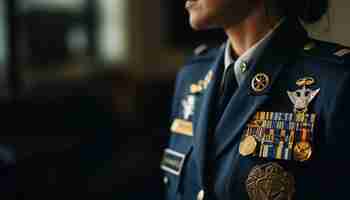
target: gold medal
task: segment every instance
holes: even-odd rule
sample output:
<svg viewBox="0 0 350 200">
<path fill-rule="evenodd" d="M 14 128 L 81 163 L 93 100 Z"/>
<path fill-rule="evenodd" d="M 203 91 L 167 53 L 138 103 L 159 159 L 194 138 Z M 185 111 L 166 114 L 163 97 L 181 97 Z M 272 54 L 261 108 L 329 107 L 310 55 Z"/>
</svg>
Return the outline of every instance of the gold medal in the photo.
<svg viewBox="0 0 350 200">
<path fill-rule="evenodd" d="M 297 143 L 294 148 L 294 156 L 295 160 L 301 161 L 305 161 L 310 159 L 312 152 L 312 148 L 310 143 L 308 142 L 302 141 Z"/>
<path fill-rule="evenodd" d="M 307 141 L 307 137 L 308 133 L 307 129 L 303 129 L 302 132 L 302 136 L 301 141 L 296 144 L 294 148 L 294 159 L 300 161 L 304 161 L 309 160 L 312 154 L 312 148 L 311 144 Z"/>
<path fill-rule="evenodd" d="M 239 151 L 242 156 L 246 156 L 250 155 L 254 153 L 257 145 L 256 139 L 252 136 L 246 136 L 241 142 L 239 147 Z"/>
</svg>

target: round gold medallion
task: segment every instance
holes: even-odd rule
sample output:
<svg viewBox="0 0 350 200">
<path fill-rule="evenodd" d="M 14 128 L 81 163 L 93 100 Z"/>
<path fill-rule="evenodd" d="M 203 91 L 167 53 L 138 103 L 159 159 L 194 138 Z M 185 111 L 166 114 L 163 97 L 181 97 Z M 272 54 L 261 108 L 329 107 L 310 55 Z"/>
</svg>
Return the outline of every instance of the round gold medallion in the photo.
<svg viewBox="0 0 350 200">
<path fill-rule="evenodd" d="M 300 161 L 305 161 L 310 159 L 312 152 L 312 147 L 310 143 L 308 142 L 302 141 L 297 143 L 294 148 L 294 159 Z"/>
<path fill-rule="evenodd" d="M 269 85 L 270 81 L 269 76 L 264 73 L 259 73 L 255 75 L 251 82 L 251 88 L 252 88 L 254 92 L 263 92 Z"/>
<path fill-rule="evenodd" d="M 244 137 L 240 144 L 239 149 L 240 154 L 243 156 L 247 156 L 254 153 L 257 145 L 256 139 L 252 136 L 247 136 L 245 137 Z"/>
</svg>

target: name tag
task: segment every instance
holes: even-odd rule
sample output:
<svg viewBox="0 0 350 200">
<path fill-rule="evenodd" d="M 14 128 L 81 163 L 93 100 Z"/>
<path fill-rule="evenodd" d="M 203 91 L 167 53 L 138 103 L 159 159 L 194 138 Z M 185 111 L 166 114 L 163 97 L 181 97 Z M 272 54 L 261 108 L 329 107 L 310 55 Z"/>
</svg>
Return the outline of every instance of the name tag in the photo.
<svg viewBox="0 0 350 200">
<path fill-rule="evenodd" d="M 170 149 L 166 149 L 164 152 L 163 158 L 161 162 L 161 169 L 163 169 L 163 170 L 178 176 L 181 172 L 185 159 L 185 155 L 178 152 L 174 151 Z"/>
<path fill-rule="evenodd" d="M 172 124 L 171 126 L 171 130 L 172 132 L 187 136 L 193 136 L 193 125 L 191 121 L 187 121 L 182 119 L 175 119 Z"/>
</svg>

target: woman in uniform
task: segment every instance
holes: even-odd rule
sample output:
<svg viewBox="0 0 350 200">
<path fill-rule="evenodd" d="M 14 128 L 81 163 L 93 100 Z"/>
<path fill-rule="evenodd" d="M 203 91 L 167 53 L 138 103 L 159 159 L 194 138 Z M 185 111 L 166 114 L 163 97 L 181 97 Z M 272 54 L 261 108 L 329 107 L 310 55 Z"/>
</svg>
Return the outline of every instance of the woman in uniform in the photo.
<svg viewBox="0 0 350 200">
<path fill-rule="evenodd" d="M 227 41 L 220 46 L 206 49 L 202 48 L 192 56 L 178 74 L 173 101 L 171 119 L 171 136 L 161 163 L 166 191 L 166 200 L 190 199 L 245 200 L 295 199 L 299 200 L 314 199 L 347 199 L 349 194 L 347 184 L 350 179 L 350 159 L 348 147 L 350 132 L 347 127 L 350 123 L 350 96 L 347 90 L 350 83 L 350 49 L 341 45 L 316 40 L 309 37 L 302 24 L 317 22 L 327 11 L 328 4 L 326 0 L 297 0 L 293 1 L 271 0 L 187 0 L 185 6 L 189 14 L 190 24 L 194 30 L 203 30 L 213 28 L 222 28 L 227 36 Z"/>
</svg>

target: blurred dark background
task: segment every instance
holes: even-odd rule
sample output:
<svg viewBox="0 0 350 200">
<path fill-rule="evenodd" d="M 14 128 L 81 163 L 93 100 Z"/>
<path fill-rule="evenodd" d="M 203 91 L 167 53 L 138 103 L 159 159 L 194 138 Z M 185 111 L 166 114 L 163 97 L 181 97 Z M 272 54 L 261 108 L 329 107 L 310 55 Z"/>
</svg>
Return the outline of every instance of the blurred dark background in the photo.
<svg viewBox="0 0 350 200">
<path fill-rule="evenodd" d="M 125 199 L 130 200 L 143 198 L 162 199 L 162 190 L 163 186 L 159 163 L 169 135 L 171 101 L 176 74 L 186 59 L 197 45 L 204 43 L 219 43 L 226 39 L 221 31 L 193 32 L 189 26 L 186 13 L 183 8 L 185 1 L 177 0 L 173 1 L 155 0 L 150 1 L 130 0 L 0 0 L 0 106 L 2 131 L 0 135 L 0 193 L 2 199 L 41 199 L 84 198 L 91 197 L 101 199 Z M 332 12 L 320 24 L 326 24 L 325 28 L 313 27 L 318 38 L 349 44 L 349 30 L 341 30 L 337 27 L 345 27 L 347 10 L 346 1 L 335 0 L 339 12 Z"/>
<path fill-rule="evenodd" d="M 1 199 L 50 199 L 74 198 L 123 199 L 131 200 L 143 198 L 162 199 L 163 178 L 159 167 L 161 157 L 169 136 L 169 117 L 175 77 L 183 63 L 197 45 L 204 43 L 219 43 L 226 39 L 220 30 L 201 32 L 194 32 L 190 29 L 187 18 L 187 14 L 183 8 L 185 1 L 177 0 L 172 1 L 156 0 L 149 1 L 131 0 L 0 0 L 0 116 L 2 130 L 0 136 L 0 189 Z M 319 27 L 311 27 L 316 37 L 349 45 L 349 30 L 345 30 L 349 3 L 346 1 L 334 0 L 330 12 L 321 23 Z M 333 11 L 336 4 L 337 12 Z"/>
<path fill-rule="evenodd" d="M 0 0 L 0 107 L 3 130 L 0 137 L 0 193 L 12 199 L 61 199 L 67 197 L 109 199 L 136 199 L 143 198 L 162 199 L 162 179 L 159 167 L 160 160 L 169 135 L 169 117 L 175 77 L 177 72 L 188 55 L 192 53 L 193 48 L 205 40 L 216 42 L 223 39 L 223 33 L 216 31 L 195 33 L 188 27 L 186 14 L 183 8 L 184 1 L 94 0 Z"/>
</svg>

